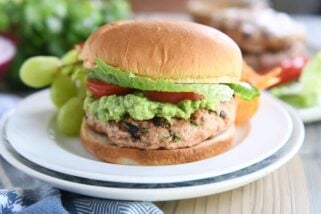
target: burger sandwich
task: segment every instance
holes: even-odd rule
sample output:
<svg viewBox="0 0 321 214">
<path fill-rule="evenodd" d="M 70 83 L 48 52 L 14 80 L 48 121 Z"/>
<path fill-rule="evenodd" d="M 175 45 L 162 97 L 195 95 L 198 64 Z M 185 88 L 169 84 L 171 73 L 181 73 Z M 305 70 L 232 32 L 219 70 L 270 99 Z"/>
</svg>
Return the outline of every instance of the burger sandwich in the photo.
<svg viewBox="0 0 321 214">
<path fill-rule="evenodd" d="M 83 144 L 88 150 L 99 158 L 107 162 L 121 164 L 152 165 L 163 165 L 178 164 L 196 161 L 212 157 L 228 150 L 233 146 L 235 131 L 234 123 L 236 110 L 235 96 L 239 96 L 246 100 L 250 100 L 259 95 L 259 91 L 254 87 L 248 84 L 239 82 L 243 64 L 241 52 L 237 45 L 226 35 L 215 29 L 191 22 L 163 21 L 119 21 L 104 26 L 92 33 L 83 46 L 82 53 L 84 65 L 88 70 L 88 91 L 84 106 L 86 114 L 81 129 L 81 139 Z"/>
</svg>

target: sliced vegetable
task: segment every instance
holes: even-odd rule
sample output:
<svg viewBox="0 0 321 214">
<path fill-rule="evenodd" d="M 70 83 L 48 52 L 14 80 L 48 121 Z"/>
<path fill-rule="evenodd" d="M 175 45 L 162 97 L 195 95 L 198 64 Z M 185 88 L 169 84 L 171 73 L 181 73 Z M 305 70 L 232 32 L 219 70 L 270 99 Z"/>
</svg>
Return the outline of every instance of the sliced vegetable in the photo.
<svg viewBox="0 0 321 214">
<path fill-rule="evenodd" d="M 150 91 L 143 91 L 144 95 L 150 99 L 155 101 L 173 103 L 178 103 L 181 101 L 186 100 L 190 100 L 194 101 L 203 99 L 203 96 L 196 93 L 190 92 L 168 92 Z"/>
<path fill-rule="evenodd" d="M 96 59 L 97 68 L 89 71 L 88 75 L 89 79 L 97 79 L 101 80 L 105 82 L 115 84 L 124 87 L 137 89 L 145 91 L 152 91 L 175 92 L 192 92 L 200 94 L 209 99 L 218 98 L 223 101 L 228 101 L 234 93 L 231 87 L 235 90 L 235 93 L 245 99 L 249 100 L 259 95 L 259 90 L 253 87 L 248 84 L 185 84 L 175 83 L 165 80 L 154 80 L 150 78 L 137 76 L 132 73 L 128 72 L 124 72 L 119 69 L 106 64 L 102 60 Z"/>
<path fill-rule="evenodd" d="M 278 66 L 282 69 L 282 71 L 279 76 L 280 77 L 280 81 L 279 84 L 287 83 L 288 82 L 299 79 L 300 76 L 303 68 L 308 61 L 308 57 L 304 56 L 301 56 L 290 59 L 286 59 L 282 60 Z"/>
<path fill-rule="evenodd" d="M 247 122 L 253 117 L 257 110 L 259 106 L 259 97 L 257 97 L 250 101 L 248 101 L 241 99 L 238 97 L 236 97 L 237 107 L 236 119 L 235 121 L 236 125 L 240 125 L 245 123 Z"/>
<path fill-rule="evenodd" d="M 283 100 L 297 107 L 301 108 L 310 107 L 318 105 L 321 105 L 321 90 L 320 92 L 321 85 L 321 51 L 316 56 L 311 59 L 304 67 L 301 75 L 299 79 L 298 83 L 292 83 L 273 88 L 271 91 L 271 93 Z"/>
<path fill-rule="evenodd" d="M 258 74 L 255 70 L 245 63 L 244 62 L 243 69 L 241 79 L 241 81 L 247 82 L 255 86 L 260 89 L 265 89 L 270 87 L 280 82 L 280 78 L 277 76 L 279 76 L 281 72 L 281 68 L 277 67 L 267 72 L 263 75 L 262 74 Z"/>
<path fill-rule="evenodd" d="M 235 94 L 240 97 L 244 99 L 245 100 L 249 101 L 256 97 L 260 95 L 260 91 L 256 87 L 249 84 L 250 83 L 243 82 L 241 83 L 236 84 L 230 83 L 225 85 L 227 85 L 234 90 Z"/>
<path fill-rule="evenodd" d="M 134 90 L 122 87 L 112 84 L 105 83 L 97 80 L 88 80 L 87 85 L 87 86 L 89 90 L 95 97 L 99 98 L 103 96 L 116 95 L 124 95 L 132 92 Z"/>
<path fill-rule="evenodd" d="M 245 63 L 244 62 L 243 69 L 241 79 L 241 81 L 247 82 L 255 86 L 260 89 L 263 89 L 278 82 L 278 78 L 276 76 L 280 73 L 280 69 L 270 72 L 269 73 L 265 75 L 261 75 L 259 74 L 252 68 Z M 247 122 L 253 117 L 257 110 L 259 106 L 259 97 L 257 97 L 249 101 L 247 100 L 241 99 L 238 97 L 236 97 L 237 110 L 236 113 L 236 119 L 235 121 L 236 125 L 240 125 L 245 123 Z"/>
</svg>

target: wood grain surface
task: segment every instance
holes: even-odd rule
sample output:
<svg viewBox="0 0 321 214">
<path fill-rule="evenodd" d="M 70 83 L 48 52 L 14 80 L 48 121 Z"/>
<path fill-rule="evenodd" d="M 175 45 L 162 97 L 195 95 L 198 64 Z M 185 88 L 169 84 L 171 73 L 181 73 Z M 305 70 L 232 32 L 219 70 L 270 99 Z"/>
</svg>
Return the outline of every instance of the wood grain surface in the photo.
<svg viewBox="0 0 321 214">
<path fill-rule="evenodd" d="M 305 126 L 306 134 L 305 141 L 299 153 L 303 163 L 305 175 L 306 177 L 307 187 L 309 195 L 310 205 L 310 210 L 312 214 L 321 214 L 321 122 L 310 124 Z M 321 24 L 321 18 L 320 21 Z"/>
<path fill-rule="evenodd" d="M 267 176 L 257 181 L 231 191 L 205 197 L 177 201 L 159 202 L 156 204 L 162 209 L 165 214 L 253 214 L 275 214 L 303 214 L 310 213 L 309 206 L 310 208 L 309 199 L 302 159 L 297 155 L 285 165 L 278 170 Z"/>
</svg>

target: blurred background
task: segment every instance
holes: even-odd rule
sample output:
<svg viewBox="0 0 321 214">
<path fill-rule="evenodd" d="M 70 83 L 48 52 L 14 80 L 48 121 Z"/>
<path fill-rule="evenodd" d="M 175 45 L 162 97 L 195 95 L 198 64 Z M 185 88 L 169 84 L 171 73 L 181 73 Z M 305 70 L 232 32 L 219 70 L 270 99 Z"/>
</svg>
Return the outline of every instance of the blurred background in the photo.
<svg viewBox="0 0 321 214">
<path fill-rule="evenodd" d="M 179 12 L 181 13 L 188 12 L 187 6 L 186 6 L 189 0 L 164 0 L 160 1 L 150 0 L 130 0 L 131 5 L 134 12 L 144 12 L 148 11 L 149 12 L 172 12 L 176 13 Z M 267 1 L 271 6 L 277 10 L 282 11 L 289 13 L 307 13 L 311 14 L 313 13 L 317 14 L 321 14 L 321 1 L 319 0 L 270 0 L 272 1 Z M 263 1 L 261 0 L 241 0 L 238 2 L 249 2 L 253 3 Z M 218 0 L 205 0 L 205 2 L 214 2 Z"/>
<path fill-rule="evenodd" d="M 319 22 L 319 14 L 321 14 L 321 0 L 274 0 L 270 1 L 260 0 L 166 0 L 158 1 L 152 0 L 48 0 L 0 0 L 0 90 L 25 90 L 26 88 L 19 79 L 19 67 L 26 58 L 37 55 L 52 55 L 61 56 L 76 45 L 82 43 L 90 33 L 103 24 L 116 20 L 122 19 L 163 18 L 192 20 L 218 28 L 228 34 L 239 43 L 243 51 L 248 57 L 249 63 L 258 68 L 263 65 L 274 63 L 277 52 L 278 59 L 285 54 L 303 53 L 302 41 L 304 32 L 301 28 L 282 16 L 277 16 L 285 23 L 290 26 L 287 30 L 292 35 L 286 35 L 286 44 L 281 44 L 283 40 L 278 40 L 275 31 L 279 31 L 280 25 L 270 18 L 275 17 L 274 10 L 289 13 L 289 17 L 304 20 L 307 16 L 311 22 Z M 232 12 L 223 12 L 230 8 L 238 8 L 245 14 L 251 14 L 253 20 L 261 9 L 271 8 L 262 19 L 264 23 L 256 23 L 249 36 L 248 25 L 254 21 L 244 18 L 234 20 Z M 250 38 L 254 45 L 260 49 L 243 45 L 245 36 Z M 242 29 L 235 30 L 230 20 L 236 23 L 245 23 Z M 232 35 L 234 31 L 240 31 L 242 38 L 238 39 L 240 35 Z M 273 30 L 266 31 L 258 29 L 262 26 Z M 260 64 L 250 63 L 252 61 L 262 60 Z M 317 39 L 308 36 L 308 41 L 312 41 Z M 317 35 L 321 29 L 313 28 Z M 231 33 L 229 27 L 234 30 Z M 222 14 L 217 16 L 212 14 Z M 248 31 L 243 32 L 244 28 Z"/>
</svg>

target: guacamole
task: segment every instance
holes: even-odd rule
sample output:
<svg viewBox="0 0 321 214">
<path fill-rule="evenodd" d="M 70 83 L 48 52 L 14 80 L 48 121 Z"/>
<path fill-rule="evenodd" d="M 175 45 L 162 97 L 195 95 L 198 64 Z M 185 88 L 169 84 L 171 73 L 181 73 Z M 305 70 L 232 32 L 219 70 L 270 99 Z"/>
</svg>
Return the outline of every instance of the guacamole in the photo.
<svg viewBox="0 0 321 214">
<path fill-rule="evenodd" d="M 114 95 L 110 96 L 106 96 L 99 99 L 96 99 L 90 96 L 87 97 L 85 101 L 85 110 L 97 118 L 98 120 L 106 122 L 107 121 L 120 121 L 125 115 L 129 115 L 132 118 L 136 120 L 146 120 L 154 118 L 155 116 L 164 118 L 169 121 L 173 118 L 189 119 L 194 112 L 201 108 L 206 109 L 211 111 L 215 111 L 218 104 L 221 102 L 230 100 L 232 97 L 232 93 L 228 96 L 215 99 L 204 99 L 196 101 L 186 100 L 180 102 L 176 104 L 158 102 L 150 100 L 144 96 L 140 91 L 135 93 L 122 96 L 118 96 Z"/>
</svg>

